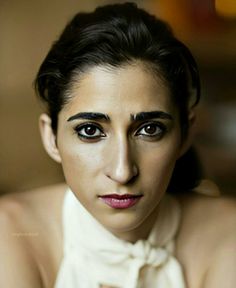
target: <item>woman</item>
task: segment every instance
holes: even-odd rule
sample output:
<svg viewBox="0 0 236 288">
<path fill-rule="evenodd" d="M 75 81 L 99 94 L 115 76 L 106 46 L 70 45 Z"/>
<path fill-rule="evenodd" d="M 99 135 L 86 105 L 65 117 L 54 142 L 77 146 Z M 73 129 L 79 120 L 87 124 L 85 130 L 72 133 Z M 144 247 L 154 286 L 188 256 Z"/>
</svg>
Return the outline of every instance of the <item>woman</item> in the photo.
<svg viewBox="0 0 236 288">
<path fill-rule="evenodd" d="M 40 116 L 40 129 L 44 146 L 50 157 L 62 165 L 66 183 L 29 192 L 3 197 L 1 201 L 1 260 L 0 277 L 1 287 L 15 288 L 40 287 L 72 288 L 77 287 L 192 287 L 235 287 L 236 243 L 236 205 L 234 200 L 221 197 L 214 198 L 201 195 L 201 193 L 217 194 L 216 187 L 202 185 L 200 169 L 191 146 L 192 131 L 195 118 L 195 108 L 200 98 L 200 87 L 197 67 L 189 50 L 175 38 L 167 25 L 134 5 L 128 3 L 101 7 L 92 13 L 80 13 L 75 16 L 52 47 L 40 68 L 36 80 L 36 87 L 39 95 L 46 105 L 48 111 Z"/>
</svg>

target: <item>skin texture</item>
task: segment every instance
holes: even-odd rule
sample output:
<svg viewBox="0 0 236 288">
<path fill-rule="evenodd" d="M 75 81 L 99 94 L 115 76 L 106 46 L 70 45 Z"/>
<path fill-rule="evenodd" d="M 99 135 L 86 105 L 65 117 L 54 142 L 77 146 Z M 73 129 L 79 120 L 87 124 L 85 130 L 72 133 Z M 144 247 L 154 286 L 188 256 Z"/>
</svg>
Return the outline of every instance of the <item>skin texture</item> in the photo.
<svg viewBox="0 0 236 288">
<path fill-rule="evenodd" d="M 172 102 L 168 90 L 160 79 L 153 78 L 152 73 L 148 73 L 142 64 L 135 63 L 119 68 L 96 67 L 89 70 L 71 89 L 72 99 L 62 111 L 59 116 L 59 127 L 57 135 L 57 158 L 62 164 L 67 183 L 85 208 L 110 231 L 120 238 L 134 242 L 139 238 L 146 238 L 158 212 L 158 205 L 167 187 L 175 163 L 181 152 L 181 133 L 179 123 L 178 110 Z M 114 209 L 106 205 L 99 197 L 112 193 L 120 194 L 143 195 L 137 204 L 128 209 Z M 138 113 L 158 111 L 169 114 L 165 120 L 161 117 L 140 121 L 132 120 Z M 102 113 L 108 116 L 110 120 L 100 119 L 96 120 L 80 119 L 74 119 L 76 114 L 86 112 Z M 79 135 L 87 135 L 83 125 L 88 125 L 95 130 L 93 135 L 99 135 L 87 140 Z M 152 133 L 146 132 L 147 126 Z"/>
<path fill-rule="evenodd" d="M 158 204 L 166 189 L 175 161 L 188 147 L 189 139 L 181 143 L 177 108 L 172 103 L 168 90 L 160 79 L 153 78 L 141 63 L 116 69 L 108 69 L 104 67 L 99 67 L 89 70 L 79 81 L 75 81 L 71 91 L 71 99 L 67 106 L 63 108 L 59 116 L 58 134 L 55 136 L 52 131 L 50 118 L 44 113 L 40 118 L 40 128 L 45 149 L 54 160 L 62 164 L 67 182 L 83 205 L 108 229 L 118 237 L 133 242 L 139 238 L 146 238 L 158 213 Z M 0 287 L 17 288 L 52 288 L 63 256 L 62 213 L 63 196 L 68 185 L 62 184 L 22 193 L 7 195 L 0 199 L 0 256 L 5 261 L 0 261 Z M 234 270 L 236 266 L 236 204 L 233 198 L 201 196 L 201 192 L 217 196 L 214 186 L 208 184 L 208 187 L 199 188 L 194 192 L 178 196 L 182 214 L 182 219 L 176 241 L 176 256 L 182 265 L 188 288 L 234 288 L 236 281 Z M 143 194 L 141 200 L 134 206 L 126 210 L 118 211 L 105 205 L 97 196 L 113 193 Z M 71 117 L 80 112 L 99 112 L 109 116 L 110 121 L 98 120 L 89 121 L 99 125 L 100 130 L 86 129 L 80 125 L 88 120 L 83 119 L 72 120 Z M 171 119 L 151 119 L 139 122 L 131 120 L 130 115 L 155 110 L 165 112 L 171 115 Z M 86 131 L 100 136 L 92 140 L 81 138 L 77 135 Z M 161 122 L 158 127 L 149 125 L 151 121 Z M 111 288 L 105 283 L 101 283 L 102 288 Z M 163 126 L 167 127 L 163 133 Z"/>
</svg>

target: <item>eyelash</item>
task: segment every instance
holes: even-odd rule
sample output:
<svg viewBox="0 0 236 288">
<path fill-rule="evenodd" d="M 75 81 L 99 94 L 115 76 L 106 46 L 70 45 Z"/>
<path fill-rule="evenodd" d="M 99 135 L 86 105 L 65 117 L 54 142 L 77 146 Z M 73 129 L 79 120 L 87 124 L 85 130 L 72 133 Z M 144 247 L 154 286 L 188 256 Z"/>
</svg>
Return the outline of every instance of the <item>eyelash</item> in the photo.
<svg viewBox="0 0 236 288">
<path fill-rule="evenodd" d="M 153 139 L 161 139 L 164 135 L 167 130 L 166 126 L 162 123 L 161 122 L 153 121 L 154 122 L 149 122 L 144 124 L 136 131 L 134 135 L 146 138 Z M 106 137 L 106 134 L 104 133 L 102 128 L 98 125 L 94 123 L 84 123 L 79 125 L 74 128 L 75 132 L 78 136 L 80 138 L 91 141 L 93 140 L 97 140 L 101 138 Z M 140 132 L 144 129 L 149 127 L 151 126 L 155 128 L 155 130 L 153 134 L 148 134 L 147 132 L 143 133 Z M 95 133 L 93 134 L 99 134 L 97 135 L 88 135 L 88 130 L 86 133 L 85 130 L 86 128 L 90 128 L 94 129 Z M 156 131 L 159 130 L 158 132 Z"/>
<path fill-rule="evenodd" d="M 147 138 L 154 139 L 158 139 L 162 138 L 167 130 L 167 128 L 162 122 L 152 121 L 154 122 L 150 122 L 146 123 L 139 128 L 135 134 L 135 135 Z M 146 128 L 149 126 L 150 128 L 150 126 L 155 128 L 155 130 L 153 134 L 148 134 L 147 132 L 142 134 L 142 133 L 139 132 Z"/>
<path fill-rule="evenodd" d="M 92 123 L 84 123 L 82 124 L 81 124 L 75 127 L 74 129 L 77 135 L 81 138 L 89 140 L 95 140 L 101 137 L 105 137 L 105 133 L 103 133 L 102 129 L 99 125 Z M 100 134 L 95 136 L 89 136 L 81 133 L 81 131 L 85 130 L 87 128 L 91 128 L 92 126 L 92 128 L 98 130 L 95 132 L 99 131 Z"/>
</svg>

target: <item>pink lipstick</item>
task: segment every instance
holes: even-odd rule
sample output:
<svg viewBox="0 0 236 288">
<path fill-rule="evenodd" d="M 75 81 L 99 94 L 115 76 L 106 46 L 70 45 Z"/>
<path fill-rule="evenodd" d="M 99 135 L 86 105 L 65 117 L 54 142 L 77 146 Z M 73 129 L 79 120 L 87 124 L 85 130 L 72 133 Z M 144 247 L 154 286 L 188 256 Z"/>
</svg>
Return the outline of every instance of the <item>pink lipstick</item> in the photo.
<svg viewBox="0 0 236 288">
<path fill-rule="evenodd" d="M 123 195 L 113 194 L 108 194 L 110 195 L 99 196 L 100 199 L 106 204 L 111 207 L 115 209 L 124 209 L 129 208 L 133 206 L 141 199 L 142 195 L 135 195 L 127 194 Z"/>
</svg>

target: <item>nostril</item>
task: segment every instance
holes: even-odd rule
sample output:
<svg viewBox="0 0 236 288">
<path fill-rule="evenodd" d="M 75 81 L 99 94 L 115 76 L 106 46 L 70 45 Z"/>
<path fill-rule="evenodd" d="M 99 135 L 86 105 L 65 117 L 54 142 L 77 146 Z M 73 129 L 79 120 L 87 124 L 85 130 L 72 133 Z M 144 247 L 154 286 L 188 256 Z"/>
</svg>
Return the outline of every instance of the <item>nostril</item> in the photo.
<svg viewBox="0 0 236 288">
<path fill-rule="evenodd" d="M 133 175 L 126 184 L 131 184 L 135 182 L 137 178 L 138 174 L 138 173 L 134 175 Z"/>
<path fill-rule="evenodd" d="M 138 167 L 136 165 L 132 165 L 128 167 L 120 166 L 113 168 L 110 165 L 109 169 L 107 169 L 106 173 L 105 173 L 108 178 L 118 183 L 122 184 L 133 183 L 137 177 L 139 173 Z"/>
</svg>

